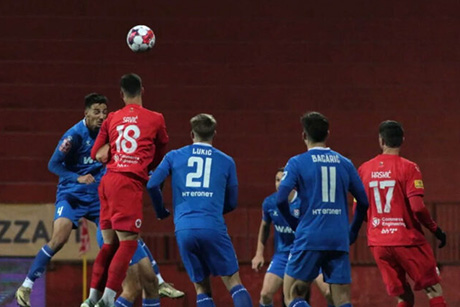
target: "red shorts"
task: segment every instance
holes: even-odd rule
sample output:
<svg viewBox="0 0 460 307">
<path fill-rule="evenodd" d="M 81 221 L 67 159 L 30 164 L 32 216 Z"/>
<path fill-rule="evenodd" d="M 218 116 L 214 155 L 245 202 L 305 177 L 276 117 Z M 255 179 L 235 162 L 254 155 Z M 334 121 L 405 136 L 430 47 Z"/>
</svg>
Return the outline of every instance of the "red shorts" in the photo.
<svg viewBox="0 0 460 307">
<path fill-rule="evenodd" d="M 100 207 L 100 226 L 102 230 L 109 229 L 139 233 L 142 224 L 143 212 L 143 183 L 139 180 L 130 177 L 122 173 L 109 172 L 102 177 L 99 187 Z"/>
<path fill-rule="evenodd" d="M 372 246 L 370 247 L 387 289 L 387 293 L 392 296 L 398 296 L 404 294 L 404 287 L 407 283 L 406 272 L 414 282 L 414 290 L 420 290 L 436 284 L 440 282 L 440 278 L 437 272 L 435 259 L 430 244 L 426 243 L 425 244 L 416 246 Z"/>
</svg>

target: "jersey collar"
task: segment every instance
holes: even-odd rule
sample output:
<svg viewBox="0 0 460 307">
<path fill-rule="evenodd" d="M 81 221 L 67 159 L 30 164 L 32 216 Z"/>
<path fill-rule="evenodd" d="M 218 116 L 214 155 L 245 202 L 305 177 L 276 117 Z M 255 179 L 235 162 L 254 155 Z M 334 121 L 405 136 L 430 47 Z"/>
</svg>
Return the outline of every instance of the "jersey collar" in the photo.
<svg viewBox="0 0 460 307">
<path fill-rule="evenodd" d="M 212 145 L 207 143 L 199 142 L 195 142 L 191 145 L 199 145 L 212 147 Z"/>
<path fill-rule="evenodd" d="M 308 149 L 308 151 L 313 150 L 322 150 L 327 151 L 325 150 L 330 150 L 330 148 L 328 147 L 315 147 Z"/>
</svg>

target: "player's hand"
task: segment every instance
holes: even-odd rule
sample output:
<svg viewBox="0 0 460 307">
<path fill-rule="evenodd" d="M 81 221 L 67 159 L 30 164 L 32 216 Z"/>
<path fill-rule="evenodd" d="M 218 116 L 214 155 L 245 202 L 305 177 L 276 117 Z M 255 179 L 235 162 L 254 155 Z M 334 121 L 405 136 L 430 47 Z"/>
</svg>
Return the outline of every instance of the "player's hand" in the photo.
<svg viewBox="0 0 460 307">
<path fill-rule="evenodd" d="M 252 260 L 251 262 L 252 264 L 252 269 L 254 269 L 257 273 L 259 270 L 264 264 L 264 259 L 263 255 L 260 255 L 256 254 Z"/>
<path fill-rule="evenodd" d="M 95 182 L 95 178 L 90 174 L 86 174 L 86 175 L 79 176 L 77 179 L 78 182 L 84 184 L 90 184 Z"/>
<path fill-rule="evenodd" d="M 164 210 L 160 212 L 157 212 L 157 218 L 158 220 L 162 220 L 170 216 L 170 211 L 168 209 L 164 208 Z"/>
<path fill-rule="evenodd" d="M 446 244 L 446 234 L 438 225 L 438 227 L 434 233 L 436 237 L 440 242 L 440 245 L 439 243 L 438 248 L 443 248 Z"/>
<path fill-rule="evenodd" d="M 100 162 L 105 164 L 106 163 L 109 161 L 110 153 L 110 144 L 106 143 L 108 144 L 106 144 L 99 148 L 96 154 L 96 160 Z"/>
</svg>

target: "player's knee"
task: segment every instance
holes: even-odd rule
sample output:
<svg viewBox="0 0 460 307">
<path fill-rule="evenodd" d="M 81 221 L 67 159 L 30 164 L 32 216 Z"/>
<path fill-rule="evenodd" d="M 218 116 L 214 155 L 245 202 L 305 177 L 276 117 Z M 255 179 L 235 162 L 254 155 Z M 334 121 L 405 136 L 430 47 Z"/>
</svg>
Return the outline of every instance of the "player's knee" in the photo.
<svg viewBox="0 0 460 307">
<path fill-rule="evenodd" d="M 133 302 L 141 293 L 142 291 L 142 287 L 140 283 L 136 282 L 130 282 L 128 283 L 123 283 L 123 288 L 121 296 L 129 301 Z"/>
<path fill-rule="evenodd" d="M 269 292 L 264 289 L 263 288 L 260 294 L 261 302 L 262 303 L 267 305 L 272 303 L 273 299 L 274 293 Z"/>
</svg>

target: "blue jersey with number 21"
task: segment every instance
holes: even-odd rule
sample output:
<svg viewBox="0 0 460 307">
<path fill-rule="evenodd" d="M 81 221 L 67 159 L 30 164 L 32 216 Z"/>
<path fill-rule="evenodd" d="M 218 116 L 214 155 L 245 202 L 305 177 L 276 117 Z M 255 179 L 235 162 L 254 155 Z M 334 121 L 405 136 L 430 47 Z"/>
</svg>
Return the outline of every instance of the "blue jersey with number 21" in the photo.
<svg viewBox="0 0 460 307">
<path fill-rule="evenodd" d="M 192 229 L 204 229 L 227 230 L 223 216 L 224 209 L 225 195 L 227 188 L 238 185 L 235 163 L 231 157 L 210 145 L 202 143 L 195 143 L 168 153 L 152 175 L 151 182 L 162 182 L 168 175 L 172 176 L 173 201 L 175 230 Z"/>
<path fill-rule="evenodd" d="M 285 187 L 289 191 L 296 187 L 301 203 L 299 223 L 295 232 L 295 238 L 292 250 L 324 250 L 349 251 L 349 227 L 347 195 L 349 191 L 356 199 L 366 199 L 364 188 L 356 170 L 351 161 L 338 153 L 327 148 L 314 147 L 304 153 L 291 158 L 286 165 L 284 175 L 280 185 Z"/>
</svg>

